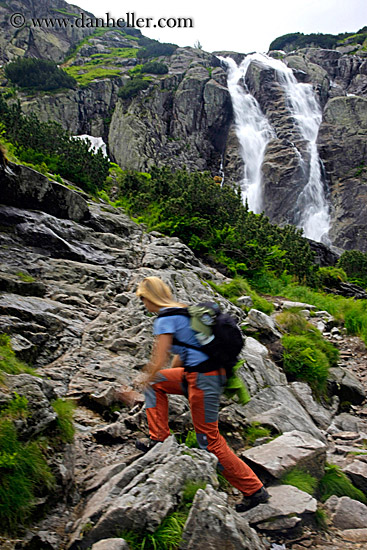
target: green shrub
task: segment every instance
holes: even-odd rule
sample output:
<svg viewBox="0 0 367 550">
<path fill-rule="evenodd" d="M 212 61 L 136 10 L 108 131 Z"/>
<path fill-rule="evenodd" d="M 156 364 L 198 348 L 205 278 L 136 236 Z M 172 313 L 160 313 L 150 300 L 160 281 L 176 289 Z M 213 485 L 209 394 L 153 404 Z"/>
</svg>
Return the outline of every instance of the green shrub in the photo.
<svg viewBox="0 0 367 550">
<path fill-rule="evenodd" d="M 57 424 L 60 437 L 61 441 L 65 443 L 69 443 L 73 442 L 75 430 L 73 423 L 73 413 L 76 405 L 72 402 L 60 398 L 50 403 L 57 414 Z"/>
<path fill-rule="evenodd" d="M 150 40 L 142 49 L 138 50 L 137 57 L 140 58 L 156 57 L 163 56 L 171 56 L 177 48 L 178 46 L 174 44 L 168 43 L 161 43 L 157 41 L 153 40 L 154 41 Z M 139 44 L 142 43 L 140 39 Z"/>
<path fill-rule="evenodd" d="M 15 532 L 19 524 L 24 524 L 30 517 L 37 498 L 43 496 L 46 490 L 51 490 L 54 484 L 54 479 L 50 469 L 39 445 L 35 440 L 27 443 L 19 441 L 12 421 L 6 418 L 0 418 L 0 532 L 5 533 Z"/>
<path fill-rule="evenodd" d="M 126 83 L 119 91 L 118 95 L 123 99 L 129 99 L 137 95 L 141 90 L 146 90 L 149 86 L 149 81 L 142 79 L 144 78 L 135 77 Z"/>
<path fill-rule="evenodd" d="M 301 314 L 296 311 L 290 310 L 286 310 L 276 316 L 276 321 L 288 334 L 292 335 L 305 336 L 309 341 L 310 345 L 313 345 L 326 355 L 330 366 L 336 366 L 339 358 L 339 350 L 328 341 L 324 339 L 320 331 L 313 325 L 306 320 Z"/>
<path fill-rule="evenodd" d="M 44 172 L 56 173 L 78 184 L 85 189 L 91 192 L 103 186 L 109 171 L 110 163 L 100 149 L 95 153 L 91 150 L 91 143 L 71 136 L 57 122 L 41 122 L 34 114 L 24 115 L 19 103 L 8 105 L 0 94 L 0 122 L 3 126 L 6 138 L 15 145 L 15 153 L 19 161 L 45 167 Z"/>
<path fill-rule="evenodd" d="M 310 325 L 304 316 L 296 310 L 291 309 L 287 309 L 277 315 L 276 316 L 276 321 L 281 327 L 285 331 L 290 334 L 296 335 L 300 335 L 308 332 L 308 329 Z"/>
<path fill-rule="evenodd" d="M 20 87 L 48 91 L 65 88 L 72 88 L 76 87 L 76 80 L 57 66 L 57 64 L 53 61 L 43 59 L 19 57 L 16 61 L 8 63 L 5 67 L 5 74 L 7 78 Z"/>
<path fill-rule="evenodd" d="M 342 472 L 338 466 L 330 464 L 326 464 L 325 473 L 324 477 L 320 480 L 319 487 L 322 502 L 325 502 L 330 496 L 335 495 L 339 497 L 346 496 L 359 501 L 367 505 L 367 497 L 363 492 L 355 487 L 346 475 Z"/>
<path fill-rule="evenodd" d="M 325 353 L 315 346 L 315 342 L 307 336 L 303 335 L 298 336 L 286 335 L 281 339 L 284 350 L 283 353 L 283 367 L 286 373 L 294 377 L 295 379 L 307 382 L 316 393 L 321 393 L 325 391 L 329 368 L 329 361 Z"/>
<path fill-rule="evenodd" d="M 343 269 L 347 275 L 349 280 L 353 280 L 363 285 L 363 286 L 367 285 L 367 253 L 356 250 L 350 250 L 344 252 L 339 259 L 337 264 L 339 268 Z"/>
<path fill-rule="evenodd" d="M 282 484 L 291 485 L 296 487 L 300 490 L 312 495 L 314 494 L 318 484 L 318 480 L 307 472 L 301 469 L 293 469 L 282 476 L 280 480 Z"/>
<path fill-rule="evenodd" d="M 262 214 L 256 215 L 243 205 L 240 194 L 237 189 L 228 186 L 218 187 L 209 173 L 189 173 L 184 170 L 171 171 L 168 167 L 160 168 L 152 167 L 148 176 L 139 172 L 125 171 L 118 177 L 119 197 L 131 216 L 147 225 L 149 230 L 156 230 L 170 236 L 176 236 L 188 245 L 197 255 L 202 257 L 210 264 L 225 266 L 228 274 L 233 276 L 240 275 L 254 281 L 266 271 L 273 271 L 275 275 L 280 275 L 286 270 L 300 280 L 306 279 L 310 283 L 315 279 L 317 268 L 313 263 L 314 256 L 307 241 L 302 236 L 302 232 L 291 226 L 280 228 L 271 224 L 268 218 Z M 262 308 L 272 308 L 258 297 Z"/>
<path fill-rule="evenodd" d="M 337 288 L 343 282 L 347 282 L 347 274 L 342 268 L 338 267 L 331 266 L 329 267 L 321 267 L 318 273 L 319 283 L 322 287 L 326 287 Z"/>
<path fill-rule="evenodd" d="M 141 71 L 142 73 L 161 74 L 167 74 L 168 72 L 168 67 L 166 64 L 159 62 L 155 61 L 151 61 L 146 63 L 141 66 Z"/>
<path fill-rule="evenodd" d="M 269 50 L 283 50 L 288 51 L 308 47 L 316 47 L 329 49 L 333 49 L 344 39 L 352 35 L 354 33 L 340 33 L 336 35 L 319 33 L 304 34 L 297 32 L 295 33 L 290 33 L 277 38 L 269 45 Z"/>
</svg>

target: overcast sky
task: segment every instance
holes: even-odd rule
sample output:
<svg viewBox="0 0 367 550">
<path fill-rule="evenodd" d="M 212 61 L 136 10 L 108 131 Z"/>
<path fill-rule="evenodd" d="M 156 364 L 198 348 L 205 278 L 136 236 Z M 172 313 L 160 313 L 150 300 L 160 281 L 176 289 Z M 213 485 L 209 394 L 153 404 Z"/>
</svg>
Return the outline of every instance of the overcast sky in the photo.
<svg viewBox="0 0 367 550">
<path fill-rule="evenodd" d="M 294 32 L 313 33 L 324 33 L 355 32 L 367 24 L 367 0 L 214 0 L 207 2 L 196 0 L 186 0 L 178 2 L 163 0 L 132 0 L 124 2 L 120 0 L 71 0 L 70 3 L 77 5 L 99 17 L 104 17 L 107 11 L 111 17 L 126 19 L 126 12 L 135 13 L 137 17 L 154 18 L 150 25 L 156 24 L 159 18 L 193 18 L 193 28 L 165 28 L 141 28 L 142 34 L 163 42 L 170 42 L 183 46 L 192 46 L 199 40 L 205 51 L 227 50 L 247 53 L 255 51 L 267 52 L 270 44 L 274 39 L 282 35 Z"/>
</svg>

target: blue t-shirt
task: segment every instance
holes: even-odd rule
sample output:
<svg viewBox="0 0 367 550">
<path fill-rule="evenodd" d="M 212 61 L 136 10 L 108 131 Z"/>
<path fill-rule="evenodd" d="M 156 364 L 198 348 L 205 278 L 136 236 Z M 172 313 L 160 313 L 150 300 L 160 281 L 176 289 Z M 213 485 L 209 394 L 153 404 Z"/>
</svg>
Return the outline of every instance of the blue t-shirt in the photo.
<svg viewBox="0 0 367 550">
<path fill-rule="evenodd" d="M 162 334 L 171 334 L 178 340 L 184 343 L 200 347 L 200 344 L 195 335 L 195 331 L 190 327 L 190 320 L 188 317 L 181 315 L 171 315 L 173 316 L 158 317 L 154 322 L 153 334 L 156 336 Z M 179 355 L 184 365 L 188 367 L 193 367 L 209 359 L 208 355 L 198 350 L 192 349 L 177 345 L 172 345 L 171 352 Z M 162 308 L 161 311 L 163 311 L 168 308 Z"/>
</svg>

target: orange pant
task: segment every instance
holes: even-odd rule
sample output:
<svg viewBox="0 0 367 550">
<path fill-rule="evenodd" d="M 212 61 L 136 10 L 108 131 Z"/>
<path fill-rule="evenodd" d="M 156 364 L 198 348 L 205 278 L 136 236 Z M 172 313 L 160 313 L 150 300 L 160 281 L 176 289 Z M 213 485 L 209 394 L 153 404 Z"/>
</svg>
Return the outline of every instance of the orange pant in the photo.
<svg viewBox="0 0 367 550">
<path fill-rule="evenodd" d="M 150 384 L 145 393 L 146 401 L 146 409 L 150 435 L 151 439 L 162 441 L 166 439 L 170 434 L 168 423 L 168 403 L 167 394 L 176 394 L 188 396 L 194 428 L 200 448 L 205 449 L 214 454 L 218 458 L 220 471 L 229 482 L 247 496 L 251 495 L 262 487 L 262 483 L 254 473 L 228 446 L 223 436 L 219 433 L 218 422 L 219 401 L 225 381 L 225 373 L 224 369 L 207 373 L 185 372 L 183 368 L 174 368 L 159 371 L 154 382 Z M 186 387 L 183 381 L 184 374 L 186 379 Z"/>
</svg>

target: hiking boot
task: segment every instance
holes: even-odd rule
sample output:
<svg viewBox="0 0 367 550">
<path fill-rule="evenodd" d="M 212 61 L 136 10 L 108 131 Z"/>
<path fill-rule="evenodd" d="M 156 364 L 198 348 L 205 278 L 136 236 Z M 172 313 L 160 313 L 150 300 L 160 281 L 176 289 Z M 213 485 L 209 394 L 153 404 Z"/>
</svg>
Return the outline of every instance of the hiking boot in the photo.
<svg viewBox="0 0 367 550">
<path fill-rule="evenodd" d="M 236 511 L 240 513 L 245 512 L 251 509 L 259 504 L 267 502 L 269 500 L 270 496 L 264 486 L 262 488 L 250 496 L 244 496 L 242 502 L 235 506 Z"/>
<path fill-rule="evenodd" d="M 152 449 L 156 444 L 161 442 L 157 440 L 153 440 L 149 438 L 145 438 L 145 439 L 136 440 L 135 443 L 135 447 L 139 450 L 144 452 L 145 453 Z"/>
</svg>

